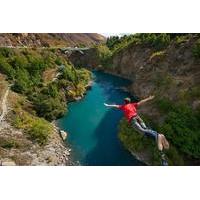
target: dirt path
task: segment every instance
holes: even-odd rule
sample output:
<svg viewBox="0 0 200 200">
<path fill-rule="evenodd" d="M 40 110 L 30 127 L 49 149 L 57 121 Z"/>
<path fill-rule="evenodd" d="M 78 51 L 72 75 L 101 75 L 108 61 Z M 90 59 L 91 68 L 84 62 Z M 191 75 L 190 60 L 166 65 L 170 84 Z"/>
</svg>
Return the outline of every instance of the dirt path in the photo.
<svg viewBox="0 0 200 200">
<path fill-rule="evenodd" d="M 0 124 L 4 118 L 6 114 L 8 109 L 7 108 L 6 101 L 7 103 L 7 98 L 10 88 L 8 87 L 3 98 L 1 106 L 2 110 L 2 112 L 0 116 Z M 0 125 L 1 127 L 1 123 Z"/>
</svg>

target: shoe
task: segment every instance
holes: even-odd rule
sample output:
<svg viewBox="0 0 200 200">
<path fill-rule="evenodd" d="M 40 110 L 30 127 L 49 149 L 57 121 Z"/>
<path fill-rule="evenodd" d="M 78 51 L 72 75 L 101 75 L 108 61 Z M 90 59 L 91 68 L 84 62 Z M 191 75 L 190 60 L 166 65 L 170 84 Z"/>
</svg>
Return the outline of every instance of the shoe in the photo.
<svg viewBox="0 0 200 200">
<path fill-rule="evenodd" d="M 160 153 L 161 159 L 161 165 L 164 166 L 168 166 L 168 162 L 167 162 L 165 154 L 161 151 Z"/>
<path fill-rule="evenodd" d="M 163 166 L 168 166 L 168 164 L 167 160 L 163 160 L 161 161 L 162 165 Z"/>
</svg>

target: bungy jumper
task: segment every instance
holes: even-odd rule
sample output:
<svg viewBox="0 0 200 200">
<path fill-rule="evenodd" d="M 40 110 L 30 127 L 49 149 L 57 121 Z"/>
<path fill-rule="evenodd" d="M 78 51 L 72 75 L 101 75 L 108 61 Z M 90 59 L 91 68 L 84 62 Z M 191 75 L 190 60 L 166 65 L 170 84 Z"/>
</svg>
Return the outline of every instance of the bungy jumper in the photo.
<svg viewBox="0 0 200 200">
<path fill-rule="evenodd" d="M 137 107 L 140 106 L 146 102 L 153 99 L 154 97 L 155 96 L 151 96 L 138 102 L 137 103 L 135 102 L 132 103 L 130 98 L 125 98 L 124 100 L 124 104 L 122 105 L 111 105 L 104 103 L 105 106 L 119 109 L 124 112 L 125 117 L 132 126 L 135 129 L 139 132 L 147 136 L 152 138 L 156 141 L 161 158 L 161 165 L 166 166 L 168 165 L 168 163 L 165 157 L 166 157 L 163 151 L 165 149 L 169 149 L 169 144 L 167 140 L 163 134 L 153 130 L 147 127 L 143 120 L 141 118 L 137 113 Z"/>
</svg>

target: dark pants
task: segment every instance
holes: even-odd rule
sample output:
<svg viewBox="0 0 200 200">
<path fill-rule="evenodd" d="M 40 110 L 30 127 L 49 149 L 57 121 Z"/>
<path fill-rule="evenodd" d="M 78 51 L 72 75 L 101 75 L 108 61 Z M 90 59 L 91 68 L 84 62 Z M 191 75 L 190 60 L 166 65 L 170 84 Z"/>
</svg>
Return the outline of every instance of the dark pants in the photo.
<svg viewBox="0 0 200 200">
<path fill-rule="evenodd" d="M 148 128 L 147 127 L 142 119 L 137 115 L 138 116 L 133 117 L 131 121 L 132 126 L 137 130 L 140 132 L 141 132 L 150 137 L 151 137 L 157 141 L 158 133 L 155 131 Z"/>
</svg>

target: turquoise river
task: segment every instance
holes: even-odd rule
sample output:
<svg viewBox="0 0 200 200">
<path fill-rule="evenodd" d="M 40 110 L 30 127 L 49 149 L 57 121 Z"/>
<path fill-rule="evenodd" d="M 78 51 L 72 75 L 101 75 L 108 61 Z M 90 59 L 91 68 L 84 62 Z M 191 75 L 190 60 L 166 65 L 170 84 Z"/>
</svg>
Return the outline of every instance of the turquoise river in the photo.
<svg viewBox="0 0 200 200">
<path fill-rule="evenodd" d="M 122 89 L 131 83 L 127 80 L 101 72 L 94 71 L 93 74 L 94 81 L 91 90 L 88 91 L 84 98 L 76 102 L 69 103 L 68 107 L 68 111 L 65 116 L 58 120 L 57 123 L 60 128 L 68 132 L 67 143 L 71 147 L 73 160 L 75 160 L 79 165 L 96 166 L 127 166 L 144 165 L 139 161 L 124 148 L 118 137 L 118 124 L 123 115 L 120 110 L 104 107 L 103 102 L 120 104 L 123 103 L 123 98 L 130 95 Z"/>
</svg>

